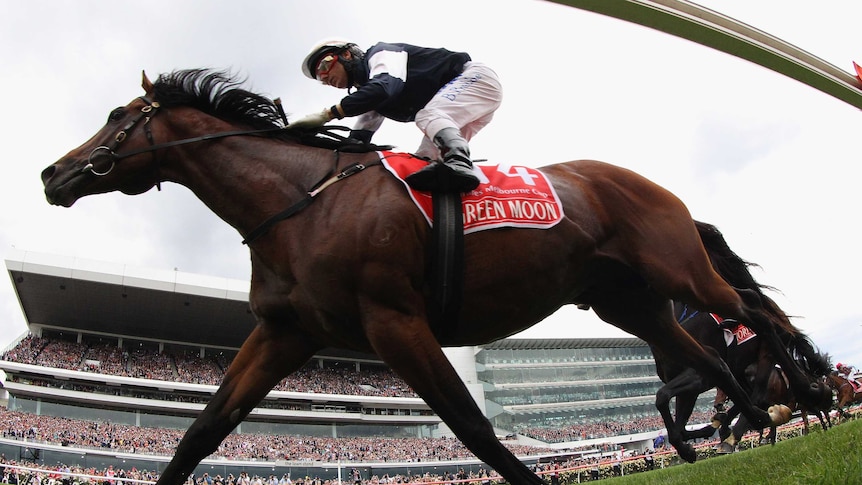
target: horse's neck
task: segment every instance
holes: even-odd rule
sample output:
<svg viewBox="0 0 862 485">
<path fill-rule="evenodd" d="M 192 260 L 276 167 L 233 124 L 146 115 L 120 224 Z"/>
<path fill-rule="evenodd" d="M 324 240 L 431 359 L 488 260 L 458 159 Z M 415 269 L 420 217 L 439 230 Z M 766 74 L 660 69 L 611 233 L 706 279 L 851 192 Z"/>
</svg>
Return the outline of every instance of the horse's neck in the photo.
<svg viewBox="0 0 862 485">
<path fill-rule="evenodd" d="M 305 191 L 333 165 L 331 152 L 259 138 L 243 137 L 215 144 L 202 143 L 194 150 L 189 150 L 176 171 L 176 181 L 187 187 L 218 216 L 245 235 L 270 216 L 283 210 L 306 195 Z"/>
</svg>

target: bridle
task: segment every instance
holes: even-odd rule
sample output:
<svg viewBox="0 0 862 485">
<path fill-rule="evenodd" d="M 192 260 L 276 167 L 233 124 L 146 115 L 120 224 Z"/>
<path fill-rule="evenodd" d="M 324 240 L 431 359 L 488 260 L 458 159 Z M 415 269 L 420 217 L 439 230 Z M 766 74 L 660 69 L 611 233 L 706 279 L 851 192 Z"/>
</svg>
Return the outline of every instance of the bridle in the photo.
<svg viewBox="0 0 862 485">
<path fill-rule="evenodd" d="M 155 143 L 149 123 L 158 112 L 160 105 L 157 101 L 151 100 L 145 96 L 140 96 L 139 99 L 145 103 L 136 117 L 129 121 L 114 137 L 110 145 L 102 145 L 93 149 L 88 157 L 87 162 L 82 168 L 80 172 L 89 172 L 96 176 L 104 176 L 109 174 L 120 160 L 148 152 L 152 153 L 157 173 L 159 165 L 157 151 L 164 148 L 233 136 L 256 135 L 284 130 L 287 128 L 278 126 L 264 129 L 230 131 L 204 135 L 157 144 Z M 120 154 L 115 153 L 121 143 L 127 139 L 129 134 L 142 121 L 144 130 L 149 146 Z M 111 161 L 110 165 L 105 171 L 96 171 L 93 161 L 95 156 L 104 151 Z M 157 174 L 155 185 L 160 190 L 160 179 Z"/>
<path fill-rule="evenodd" d="M 156 144 L 149 123 L 158 112 L 160 103 L 141 95 L 138 99 L 145 103 L 136 117 L 128 122 L 115 136 L 109 146 L 101 145 L 92 150 L 81 172 L 88 172 L 99 177 L 108 175 L 120 160 L 148 152 L 152 153 L 156 169 L 155 185 L 160 191 L 159 165 L 157 151 L 166 148 L 198 142 L 235 136 L 257 136 L 274 132 L 287 130 L 286 117 L 282 116 L 285 121 L 285 126 L 276 126 L 262 129 L 229 131 L 203 135 L 191 138 L 177 140 Z M 241 243 L 248 244 L 266 233 L 273 225 L 294 215 L 306 207 L 326 188 L 334 183 L 364 170 L 369 166 L 380 164 L 380 159 L 370 163 L 354 163 L 336 174 L 334 167 L 317 183 L 311 187 L 304 197 L 286 209 L 271 216 L 251 231 Z M 128 138 L 128 134 L 142 121 L 144 130 L 149 146 L 119 154 L 115 152 L 120 144 Z M 102 151 L 106 152 L 111 161 L 110 167 L 103 171 L 97 171 L 93 163 L 94 156 Z M 338 163 L 339 151 L 335 150 L 335 167 Z"/>
<path fill-rule="evenodd" d="M 157 171 L 158 173 L 158 158 L 155 149 L 155 144 L 149 124 L 150 121 L 157 111 L 160 106 L 158 102 L 152 101 L 144 96 L 139 97 L 145 104 L 141 109 L 137 116 L 128 122 L 115 136 L 109 146 L 103 145 L 97 147 L 93 149 L 88 157 L 86 165 L 80 170 L 83 172 L 89 171 L 96 176 L 106 176 L 113 170 L 119 160 L 141 153 L 148 151 L 152 152 Z M 128 134 L 143 120 L 145 135 L 150 145 L 147 149 L 134 151 L 119 156 L 116 151 L 120 144 L 128 138 Z M 110 166 L 104 171 L 97 171 L 93 162 L 95 156 L 103 151 L 106 152 L 111 162 Z M 156 176 L 156 188 L 161 191 L 160 182 L 160 178 Z"/>
</svg>

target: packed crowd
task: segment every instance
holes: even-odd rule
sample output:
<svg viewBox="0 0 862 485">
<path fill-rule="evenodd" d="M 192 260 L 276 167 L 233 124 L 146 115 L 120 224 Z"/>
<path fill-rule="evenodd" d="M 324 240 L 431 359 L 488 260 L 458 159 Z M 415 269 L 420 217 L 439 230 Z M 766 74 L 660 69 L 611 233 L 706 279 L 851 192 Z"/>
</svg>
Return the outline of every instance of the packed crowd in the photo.
<svg viewBox="0 0 862 485">
<path fill-rule="evenodd" d="M 118 347 L 116 341 L 84 340 L 79 342 L 29 336 L 1 357 L 5 360 L 57 368 L 152 379 L 218 385 L 233 355 L 215 351 L 203 358 L 198 348 L 165 348 L 163 352 L 151 347 Z M 212 456 L 233 460 L 273 461 L 277 460 L 331 462 L 434 462 L 474 457 L 459 440 L 451 438 L 402 438 L 360 437 L 340 438 L 251 434 L 230 434 Z M 121 452 L 155 455 L 172 455 L 183 434 L 181 430 L 143 427 L 38 415 L 0 408 L 0 429 L 5 438 L 89 448 L 105 448 Z M 322 366 L 316 361 L 278 384 L 276 390 L 357 395 L 415 396 L 411 389 L 389 369 L 364 365 L 360 371 L 351 363 L 328 361 Z M 519 429 L 520 433 L 548 442 L 572 441 L 612 436 L 663 427 L 657 417 L 634 421 L 576 424 L 554 429 L 539 426 Z M 221 477 L 196 477 L 199 485 L 285 485 L 284 477 Z M 362 484 L 400 483 L 445 478 L 438 476 L 382 476 L 363 479 Z M 551 449 L 519 445 L 509 441 L 506 446 L 519 456 L 546 454 Z M 150 479 L 154 474 L 136 470 L 124 471 L 114 470 L 118 477 Z M 296 478 L 292 483 L 328 483 L 322 480 Z M 106 471 L 78 470 L 79 473 L 101 474 Z M 469 477 L 480 477 L 477 472 Z"/>
<path fill-rule="evenodd" d="M 562 425 L 546 426 L 516 426 L 515 430 L 520 434 L 540 440 L 547 443 L 557 443 L 593 439 L 660 430 L 665 427 L 661 417 L 657 415 L 644 416 L 625 421 L 598 421 L 590 423 L 570 423 Z M 695 423 L 708 423 L 715 412 L 701 411 L 695 411 L 688 422 Z"/>
<path fill-rule="evenodd" d="M 133 467 L 128 470 L 111 466 L 100 469 L 60 464 L 50 465 L 24 461 L 7 460 L 0 454 L 0 482 L 12 485 L 136 485 L 142 481 L 156 481 L 159 477 L 158 472 Z M 343 469 L 342 482 L 358 485 L 374 485 L 441 482 L 464 483 L 487 485 L 505 482 L 495 471 L 480 466 L 476 469 L 465 470 L 462 466 L 459 470 L 438 474 L 427 472 L 419 474 L 399 473 L 366 476 L 358 469 Z M 190 476 L 186 483 L 192 485 L 336 485 L 336 479 L 323 479 L 317 476 L 298 476 L 269 474 L 268 476 L 240 472 L 237 476 L 229 472 L 226 476 L 206 473 Z M 551 483 L 560 483 L 553 479 L 559 472 L 572 467 L 590 467 L 597 471 L 600 465 L 620 462 L 613 456 L 621 456 L 621 450 L 617 449 L 604 455 L 584 458 L 571 457 L 563 461 L 536 464 L 532 468 L 536 473 L 551 478 Z M 651 451 L 645 456 L 651 460 Z"/>
<path fill-rule="evenodd" d="M 136 484 L 140 481 L 155 482 L 159 477 L 158 473 L 134 468 L 127 470 L 111 466 L 101 469 L 70 466 L 63 464 L 52 466 L 25 461 L 7 460 L 0 455 L 0 482 L 12 485 L 87 485 L 91 484 L 108 485 Z M 436 474 L 425 473 L 420 475 L 384 474 L 380 476 L 362 477 L 360 473 L 347 472 L 347 476 L 342 479 L 342 483 L 373 485 L 438 482 L 445 479 L 460 480 L 471 478 L 484 485 L 500 483 L 499 476 L 494 472 L 481 467 L 478 471 L 450 473 L 445 476 Z M 206 473 L 191 476 L 186 483 L 190 485 L 336 485 L 337 480 L 323 479 L 319 477 L 283 475 L 279 477 L 271 474 L 266 476 L 242 472 L 235 476 L 231 473 L 226 476 Z"/>
<path fill-rule="evenodd" d="M 0 482 L 12 485 L 136 485 L 141 481 L 156 481 L 159 477 L 158 472 L 133 467 L 128 470 L 111 466 L 100 469 L 61 464 L 50 465 L 25 461 L 7 460 L 0 454 Z M 357 485 L 383 485 L 387 484 L 445 482 L 490 485 L 506 482 L 494 471 L 480 466 L 466 471 L 464 467 L 439 474 L 427 472 L 421 473 L 410 473 L 408 469 L 401 473 L 367 475 L 358 469 L 343 468 L 342 482 Z M 236 475 L 228 472 L 224 477 L 220 473 L 191 475 L 185 484 L 190 485 L 334 485 L 339 482 L 334 479 L 324 479 L 317 476 L 292 476 L 288 472 L 279 476 L 274 474 L 260 475 L 243 471 Z M 571 457 L 536 464 L 531 467 L 533 471 L 550 479 L 551 483 L 560 483 L 555 479 L 560 472 L 576 467 L 584 470 L 588 468 L 597 473 L 591 480 L 596 480 L 599 466 L 613 466 L 613 475 L 618 476 L 623 452 L 622 448 L 607 445 L 597 454 L 587 457 Z M 648 450 L 644 456 L 646 470 L 654 469 L 653 450 Z"/>
<path fill-rule="evenodd" d="M 449 460 L 473 457 L 472 453 L 458 440 L 453 438 L 400 438 L 364 437 L 338 438 L 234 433 L 228 436 L 213 456 L 234 460 L 250 460 L 271 461 L 278 460 L 330 462 L 347 461 L 419 462 Z M 176 429 L 152 428 L 38 415 L 0 408 L 0 427 L 3 437 L 77 447 L 106 448 L 122 452 L 156 455 L 172 455 L 184 432 Z M 526 456 L 546 453 L 549 449 L 509 443 L 508 447 L 516 454 Z"/>
<path fill-rule="evenodd" d="M 161 353 L 155 348 L 142 347 L 127 349 L 118 347 L 116 341 L 89 341 L 75 342 L 29 335 L 13 348 L 2 355 L 2 359 L 14 362 L 57 368 L 102 373 L 121 376 L 210 385 L 219 385 L 233 356 L 222 352 L 213 352 L 211 356 L 201 357 L 199 349 L 181 348 L 167 349 Z M 418 397 L 404 381 L 388 368 L 365 365 L 357 370 L 354 365 L 341 362 L 326 362 L 322 368 L 316 360 L 280 382 L 274 390 L 300 392 L 393 397 Z"/>
<path fill-rule="evenodd" d="M 159 478 L 157 473 L 133 468 L 127 470 L 110 466 L 106 468 L 99 469 L 91 467 L 86 468 L 81 466 L 60 464 L 52 466 L 26 461 L 8 460 L 0 454 L 0 482 L 12 485 L 77 485 L 96 484 L 103 485 L 107 483 L 111 485 L 122 485 L 124 479 L 128 481 L 124 483 L 135 484 L 130 480 L 148 481 L 155 481 Z M 115 481 L 106 481 L 96 477 L 102 477 L 115 478 Z"/>
</svg>

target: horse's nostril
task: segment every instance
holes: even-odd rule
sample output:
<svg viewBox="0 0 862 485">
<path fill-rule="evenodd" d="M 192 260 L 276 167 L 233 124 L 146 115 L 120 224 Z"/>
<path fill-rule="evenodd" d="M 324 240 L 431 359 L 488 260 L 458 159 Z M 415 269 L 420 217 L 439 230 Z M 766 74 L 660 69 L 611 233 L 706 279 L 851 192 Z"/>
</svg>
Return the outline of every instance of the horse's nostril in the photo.
<svg viewBox="0 0 862 485">
<path fill-rule="evenodd" d="M 41 179 L 44 185 L 53 175 L 56 169 L 54 165 L 51 165 L 42 171 L 41 175 Z"/>
</svg>

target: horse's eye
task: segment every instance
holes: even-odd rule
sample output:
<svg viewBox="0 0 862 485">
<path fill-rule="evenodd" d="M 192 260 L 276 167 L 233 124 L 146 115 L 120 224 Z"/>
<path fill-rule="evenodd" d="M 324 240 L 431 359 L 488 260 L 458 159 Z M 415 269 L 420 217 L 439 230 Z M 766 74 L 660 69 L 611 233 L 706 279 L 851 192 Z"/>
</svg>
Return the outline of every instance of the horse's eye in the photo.
<svg viewBox="0 0 862 485">
<path fill-rule="evenodd" d="M 121 119 L 125 115 L 125 111 L 123 107 L 119 107 L 115 109 L 110 113 L 108 118 L 108 122 L 117 121 Z"/>
</svg>

